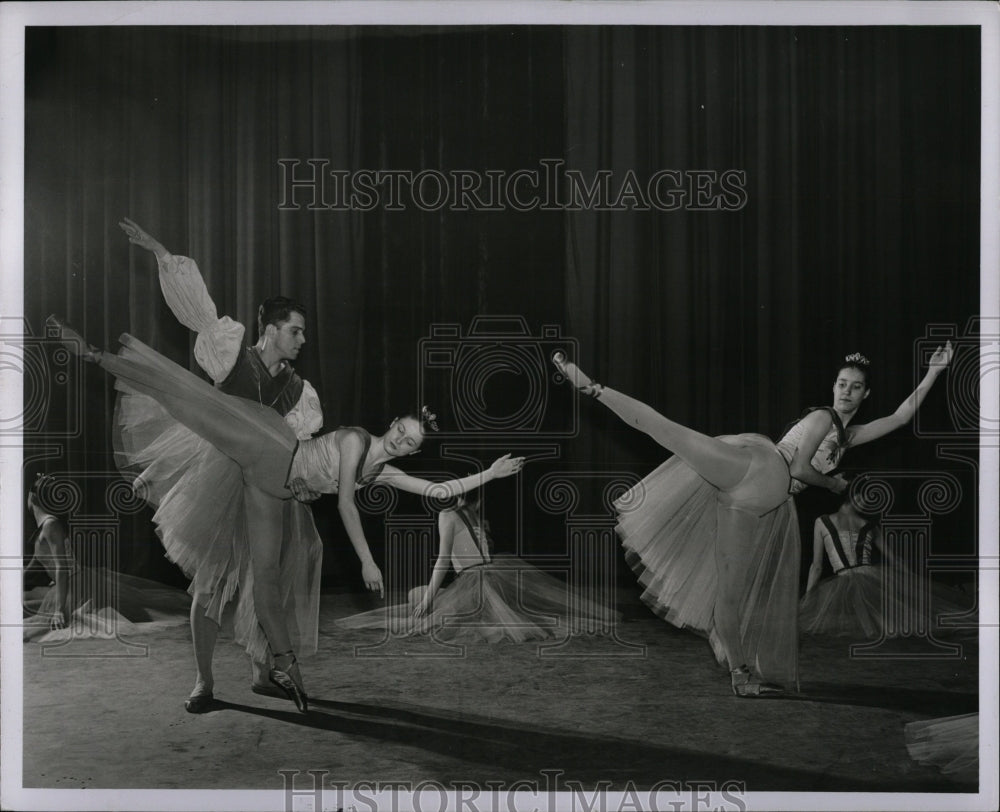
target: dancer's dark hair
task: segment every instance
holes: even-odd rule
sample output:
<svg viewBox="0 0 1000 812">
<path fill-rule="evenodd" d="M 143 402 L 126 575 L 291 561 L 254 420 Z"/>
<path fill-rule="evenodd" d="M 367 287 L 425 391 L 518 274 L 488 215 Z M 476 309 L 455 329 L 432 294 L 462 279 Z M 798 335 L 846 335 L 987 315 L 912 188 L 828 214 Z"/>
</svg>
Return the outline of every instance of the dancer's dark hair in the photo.
<svg viewBox="0 0 1000 812">
<path fill-rule="evenodd" d="M 267 298 L 258 308 L 258 334 L 262 335 L 267 325 L 272 324 L 277 326 L 289 320 L 293 312 L 299 313 L 304 319 L 306 315 L 306 310 L 304 306 L 294 300 L 281 296 Z"/>
</svg>

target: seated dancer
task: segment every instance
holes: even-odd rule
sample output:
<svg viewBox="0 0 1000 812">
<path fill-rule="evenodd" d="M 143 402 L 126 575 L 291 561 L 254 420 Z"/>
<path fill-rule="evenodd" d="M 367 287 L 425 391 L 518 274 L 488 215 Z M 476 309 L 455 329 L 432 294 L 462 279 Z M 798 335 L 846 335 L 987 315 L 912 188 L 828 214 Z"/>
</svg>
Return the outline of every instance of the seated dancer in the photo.
<svg viewBox="0 0 1000 812">
<path fill-rule="evenodd" d="M 271 613 L 282 612 L 289 640 L 279 646 L 309 655 L 316 652 L 323 548 L 308 505 L 289 500 L 283 507 L 280 553 L 280 593 L 260 594 L 250 564 L 247 523 L 236 518 L 245 515 L 244 494 L 238 477 L 220 475 L 218 470 L 233 464 L 208 443 L 182 425 L 173 424 L 167 431 L 159 422 L 161 410 L 145 398 L 120 398 L 117 423 L 127 425 L 131 439 L 118 450 L 119 466 L 139 472 L 147 499 L 156 509 L 154 521 L 168 557 L 191 578 L 190 621 L 197 672 L 195 685 L 184 707 L 191 713 L 203 712 L 212 706 L 214 682 L 212 660 L 223 612 L 235 600 L 234 639 L 246 648 L 252 663 L 251 690 L 257 694 L 284 697 L 268 680 L 270 654 L 254 602 L 271 601 Z M 227 316 L 219 317 L 194 259 L 174 255 L 133 221 L 125 217 L 119 225 L 131 242 L 155 255 L 163 297 L 177 319 L 197 334 L 194 349 L 195 360 L 221 391 L 254 400 L 277 411 L 300 439 L 310 438 L 324 423 L 319 398 L 309 382 L 299 377 L 291 366 L 305 342 L 305 309 L 284 296 L 267 299 L 258 310 L 258 341 L 252 346 L 245 344 L 245 327 Z M 229 505 L 229 517 L 219 525 L 208 525 L 188 510 L 189 495 L 208 488 Z M 366 546 L 357 550 L 366 584 L 372 589 L 381 589 L 381 575 Z M 293 483 L 297 498 L 305 502 L 317 498 L 299 483 Z"/>
<path fill-rule="evenodd" d="M 837 513 L 818 517 L 814 526 L 813 558 L 809 571 L 806 592 L 799 604 L 799 626 L 801 632 L 810 634 L 876 638 L 933 626 L 935 618 L 943 614 L 960 614 L 967 610 L 962 594 L 955 590 L 913 576 L 891 575 L 890 569 L 902 567 L 901 563 L 893 560 L 883 542 L 883 534 L 877 519 L 866 519 L 859 511 L 858 496 L 848 490 Z M 834 570 L 834 577 L 821 581 L 824 552 Z M 923 595 L 917 591 L 921 582 L 926 583 L 929 594 Z M 876 563 L 876 552 L 881 560 Z"/>
<path fill-rule="evenodd" d="M 230 522 L 246 522 L 250 564 L 254 577 L 254 605 L 268 643 L 289 664 L 272 668 L 268 676 L 305 712 L 307 700 L 293 651 L 281 649 L 289 640 L 282 613 L 273 611 L 278 602 L 265 597 L 280 594 L 280 546 L 283 504 L 292 498 L 290 483 L 300 478 L 311 491 L 337 494 L 340 513 L 355 549 L 366 543 L 354 499 L 356 488 L 375 482 L 433 498 L 446 499 L 497 478 L 520 472 L 525 458 L 504 455 L 483 473 L 441 483 L 410 476 L 387 462 L 417 452 L 424 438 L 422 421 L 412 414 L 393 420 L 387 432 L 376 439 L 360 428 L 346 428 L 299 442 L 290 426 L 272 409 L 254 400 L 228 396 L 128 334 L 121 336 L 123 348 L 117 356 L 90 347 L 70 326 L 59 325 L 63 339 L 87 360 L 98 364 L 117 379 L 116 386 L 132 397 L 145 397 L 161 409 L 160 428 L 169 431 L 174 423 L 182 424 L 212 445 L 235 464 L 214 473 L 225 478 L 188 495 L 188 511 L 206 532 L 197 538 L 210 539 Z M 231 488 L 235 472 L 236 485 L 245 489 L 245 515 L 234 515 L 229 505 L 217 499 L 214 490 Z M 120 426 L 125 441 L 137 440 L 128 424 Z M 155 460 L 154 449 L 146 449 L 141 456 Z"/>
<path fill-rule="evenodd" d="M 23 641 L 53 642 L 82 637 L 112 637 L 125 632 L 151 631 L 184 623 L 187 613 L 187 601 L 183 592 L 148 580 L 112 571 L 103 566 L 83 566 L 75 555 L 64 523 L 45 508 L 46 493 L 59 486 L 52 477 L 40 474 L 28 490 L 27 507 L 37 526 L 31 540 L 33 558 L 25 570 L 36 564 L 42 567 L 52 583 L 25 593 L 23 631 Z"/>
<path fill-rule="evenodd" d="M 441 641 L 496 643 L 505 639 L 514 642 L 560 638 L 572 633 L 581 620 L 597 622 L 612 618 L 613 610 L 576 595 L 557 579 L 514 555 L 494 554 L 487 521 L 480 516 L 480 492 L 473 491 L 457 497 L 454 508 L 441 511 L 438 518 L 440 545 L 430 584 L 409 590 L 408 603 L 374 610 L 338 620 L 337 626 L 347 629 L 381 629 L 402 636 L 426 633 Z M 450 567 L 458 576 L 449 587 L 441 588 Z"/>
<path fill-rule="evenodd" d="M 811 410 L 789 429 L 777 445 L 763 435 L 745 434 L 710 437 L 667 419 L 646 404 L 591 380 L 559 351 L 552 356 L 556 366 L 576 389 L 599 400 L 626 423 L 646 433 L 674 455 L 616 502 L 619 513 L 618 530 L 629 562 L 645 589 L 642 596 L 655 612 L 674 625 L 691 628 L 709 637 L 719 661 L 728 661 L 734 694 L 744 697 L 781 692 L 781 685 L 797 682 L 797 603 L 800 548 L 792 495 L 813 484 L 840 494 L 847 485 L 843 476 L 827 476 L 847 448 L 874 440 L 908 423 L 952 355 L 951 343 L 935 352 L 924 379 L 893 414 L 859 426 L 846 427 L 870 393 L 869 362 L 861 355 L 850 355 L 839 368 L 833 388 L 834 406 Z"/>
</svg>

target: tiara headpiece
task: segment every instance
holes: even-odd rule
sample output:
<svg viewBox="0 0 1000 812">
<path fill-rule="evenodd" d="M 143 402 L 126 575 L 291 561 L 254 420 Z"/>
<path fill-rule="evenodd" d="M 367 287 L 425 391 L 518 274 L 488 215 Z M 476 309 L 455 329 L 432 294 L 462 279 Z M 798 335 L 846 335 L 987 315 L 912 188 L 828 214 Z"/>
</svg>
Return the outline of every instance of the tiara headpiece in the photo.
<svg viewBox="0 0 1000 812">
<path fill-rule="evenodd" d="M 436 421 L 436 415 L 430 411 L 427 405 L 423 405 L 420 414 L 422 422 L 429 427 L 435 432 L 439 432 L 439 427 Z"/>
<path fill-rule="evenodd" d="M 870 365 L 869 359 L 860 353 L 854 353 L 845 357 L 845 363 L 857 363 L 866 366 Z"/>
</svg>

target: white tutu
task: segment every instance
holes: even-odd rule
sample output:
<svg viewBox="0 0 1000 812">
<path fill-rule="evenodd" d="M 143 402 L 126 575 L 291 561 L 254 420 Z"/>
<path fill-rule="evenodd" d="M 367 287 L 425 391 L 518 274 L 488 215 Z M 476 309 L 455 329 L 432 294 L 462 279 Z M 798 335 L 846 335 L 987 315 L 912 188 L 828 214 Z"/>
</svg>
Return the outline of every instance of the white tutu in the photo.
<svg viewBox="0 0 1000 812">
<path fill-rule="evenodd" d="M 267 641 L 258 622 L 253 601 L 253 576 L 246 530 L 243 489 L 245 478 L 272 491 L 281 490 L 296 443 L 293 433 L 276 412 L 249 401 L 223 394 L 196 376 L 130 336 L 122 336 L 124 347 L 119 356 L 105 357 L 101 364 L 116 377 L 120 393 L 116 410 L 116 459 L 121 470 L 138 474 L 135 487 L 156 510 L 153 519 L 167 556 L 191 578 L 190 593 L 211 594 L 207 615 L 220 624 L 226 604 L 235 598 L 234 637 L 258 662 L 268 660 Z M 309 507 L 291 499 L 284 501 L 279 580 L 285 617 L 294 649 L 301 656 L 317 650 L 322 546 Z M 190 421 L 205 437 L 188 427 Z"/>
</svg>

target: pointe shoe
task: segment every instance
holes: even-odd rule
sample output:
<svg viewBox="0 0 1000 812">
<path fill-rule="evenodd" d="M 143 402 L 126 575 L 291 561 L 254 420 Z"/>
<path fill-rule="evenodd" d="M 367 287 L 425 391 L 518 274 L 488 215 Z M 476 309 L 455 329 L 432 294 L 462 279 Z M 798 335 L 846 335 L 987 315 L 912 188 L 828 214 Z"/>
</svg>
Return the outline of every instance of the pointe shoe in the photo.
<svg viewBox="0 0 1000 812">
<path fill-rule="evenodd" d="M 270 668 L 269 680 L 278 688 L 282 690 L 287 697 L 295 703 L 299 711 L 305 713 L 308 709 L 308 700 L 305 692 L 299 683 L 291 675 L 291 670 L 297 663 L 297 659 L 292 651 L 288 651 L 278 654 L 274 654 L 275 658 L 282 657 L 291 657 L 291 661 L 285 670 L 274 667 Z"/>
<path fill-rule="evenodd" d="M 779 695 L 784 693 L 783 687 L 773 683 L 764 682 L 755 677 L 747 666 L 744 665 L 731 671 L 732 690 L 736 696 L 744 698 Z"/>
<path fill-rule="evenodd" d="M 269 684 L 252 683 L 251 684 L 251 691 L 256 694 L 279 699 L 292 699 L 284 690 Z"/>
<path fill-rule="evenodd" d="M 585 375 L 576 366 L 576 375 L 571 374 L 567 369 L 566 366 L 569 361 L 565 352 L 561 350 L 557 350 L 552 353 L 551 359 L 553 363 L 559 371 L 569 383 L 575 387 L 578 392 L 596 399 L 600 398 L 603 391 L 603 386 L 599 383 L 590 379 Z M 581 379 L 585 379 L 587 383 L 577 383 Z"/>
<path fill-rule="evenodd" d="M 73 328 L 65 320 L 51 313 L 46 320 L 46 326 L 58 332 L 58 337 L 67 347 L 69 351 L 87 361 L 95 362 L 99 359 L 101 352 L 98 348 L 90 344 Z"/>
<path fill-rule="evenodd" d="M 184 704 L 185 710 L 190 713 L 195 714 L 205 713 L 211 709 L 214 703 L 214 694 L 210 691 L 208 692 L 189 697 Z"/>
</svg>

